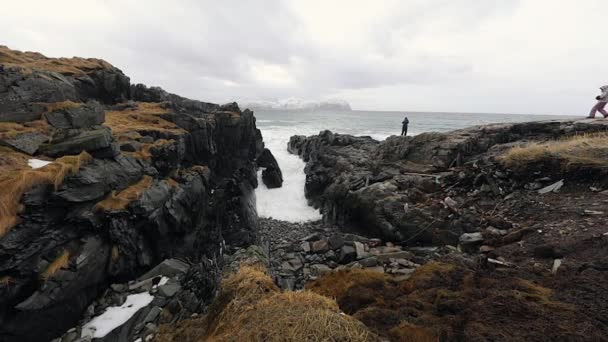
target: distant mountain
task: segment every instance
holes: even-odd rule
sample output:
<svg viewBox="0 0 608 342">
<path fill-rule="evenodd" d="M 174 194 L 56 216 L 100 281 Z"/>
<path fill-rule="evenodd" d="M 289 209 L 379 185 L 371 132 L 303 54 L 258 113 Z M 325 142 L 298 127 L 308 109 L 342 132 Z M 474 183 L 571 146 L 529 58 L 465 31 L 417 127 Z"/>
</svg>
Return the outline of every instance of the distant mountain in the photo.
<svg viewBox="0 0 608 342">
<path fill-rule="evenodd" d="M 347 101 L 339 99 L 333 99 L 318 101 L 309 101 L 292 97 L 287 99 L 275 100 L 263 100 L 241 101 L 240 106 L 243 108 L 249 108 L 253 110 L 310 110 L 315 111 L 330 110 L 351 111 L 352 109 Z"/>
</svg>

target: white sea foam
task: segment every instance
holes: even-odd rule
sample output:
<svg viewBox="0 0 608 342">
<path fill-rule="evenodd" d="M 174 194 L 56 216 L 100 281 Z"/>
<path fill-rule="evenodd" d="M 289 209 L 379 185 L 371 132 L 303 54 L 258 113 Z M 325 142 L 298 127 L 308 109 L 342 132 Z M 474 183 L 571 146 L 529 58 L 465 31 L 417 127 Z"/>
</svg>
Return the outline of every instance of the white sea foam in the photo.
<svg viewBox="0 0 608 342">
<path fill-rule="evenodd" d="M 287 150 L 287 145 L 290 136 L 297 134 L 313 134 L 309 132 L 305 133 L 296 131 L 296 127 L 290 126 L 286 127 L 270 126 L 271 127 L 262 128 L 262 132 L 266 146 L 270 149 L 277 160 L 282 172 L 284 181 L 282 187 L 277 189 L 268 189 L 263 183 L 261 177 L 261 170 L 258 175 L 259 186 L 256 191 L 257 207 L 259 217 L 271 217 L 282 220 L 293 222 L 300 222 L 316 220 L 321 218 L 319 211 L 309 206 L 304 195 L 305 176 L 304 171 L 305 163 L 297 156 L 290 154 Z"/>
</svg>

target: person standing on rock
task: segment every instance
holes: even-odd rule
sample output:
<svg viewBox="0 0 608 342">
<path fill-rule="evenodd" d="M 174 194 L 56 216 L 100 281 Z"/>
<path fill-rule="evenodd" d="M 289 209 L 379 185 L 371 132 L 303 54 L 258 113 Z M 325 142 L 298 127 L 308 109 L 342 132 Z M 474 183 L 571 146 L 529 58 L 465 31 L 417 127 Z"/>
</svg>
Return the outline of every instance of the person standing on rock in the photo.
<svg viewBox="0 0 608 342">
<path fill-rule="evenodd" d="M 407 136 L 408 127 L 409 121 L 407 117 L 407 115 L 402 122 L 402 129 L 401 136 Z"/>
<path fill-rule="evenodd" d="M 596 113 L 598 111 L 602 114 L 604 118 L 608 117 L 608 113 L 604 108 L 606 105 L 608 101 L 608 85 L 607 85 L 600 87 L 601 92 L 603 93 L 595 98 L 598 100 L 597 104 L 593 106 L 589 115 L 587 118 L 594 118 Z"/>
</svg>

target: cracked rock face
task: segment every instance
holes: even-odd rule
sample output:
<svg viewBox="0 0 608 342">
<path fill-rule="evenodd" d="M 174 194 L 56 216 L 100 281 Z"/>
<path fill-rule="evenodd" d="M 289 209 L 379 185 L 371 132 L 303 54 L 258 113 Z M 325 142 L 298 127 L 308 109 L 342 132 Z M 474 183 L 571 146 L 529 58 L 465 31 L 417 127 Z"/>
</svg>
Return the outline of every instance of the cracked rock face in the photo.
<svg viewBox="0 0 608 342">
<path fill-rule="evenodd" d="M 49 340 L 63 334 L 82 318 L 88 306 L 112 284 L 126 283 L 166 259 L 181 258 L 196 263 L 209 259 L 220 259 L 224 251 L 251 244 L 257 238 L 257 220 L 253 192 L 257 184 L 256 161 L 263 151 L 263 141 L 251 111 L 241 111 L 236 104 L 219 105 L 192 100 L 142 85 L 131 85 L 128 77 L 104 61 L 89 59 L 53 60 L 36 53 L 20 53 L 0 46 L 0 121 L 27 127 L 29 133 L 10 140 L 0 138 L 1 144 L 19 152 L 48 159 L 88 152 L 93 158 L 66 176 L 59 184 L 37 183 L 25 191 L 20 201 L 22 208 L 17 214 L 17 223 L 0 236 L 0 341 L 32 341 Z M 178 298 L 187 289 L 189 297 L 212 293 L 218 280 L 216 272 L 204 267 L 179 284 L 169 284 L 161 289 L 167 297 Z M 203 302 L 187 300 L 192 306 L 188 313 L 203 312 Z M 35 130 L 33 121 L 43 124 L 44 131 Z M 114 121 L 108 121 L 108 112 L 114 113 Z M 202 289 L 189 280 L 196 278 Z M 144 111 L 151 108 L 161 113 Z"/>
</svg>

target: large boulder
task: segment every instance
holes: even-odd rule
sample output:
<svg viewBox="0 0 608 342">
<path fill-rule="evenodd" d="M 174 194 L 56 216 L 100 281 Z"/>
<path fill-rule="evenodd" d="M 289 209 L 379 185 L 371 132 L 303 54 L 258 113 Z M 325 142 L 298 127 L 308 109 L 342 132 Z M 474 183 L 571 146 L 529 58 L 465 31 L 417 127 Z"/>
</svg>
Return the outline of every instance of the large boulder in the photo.
<svg viewBox="0 0 608 342">
<path fill-rule="evenodd" d="M 40 147 L 41 152 L 46 155 L 53 157 L 57 157 L 67 155 L 73 155 L 81 153 L 82 151 L 93 152 L 99 151 L 110 148 L 113 140 L 111 131 L 108 128 L 102 127 L 90 130 L 78 130 L 70 132 L 75 134 L 73 136 L 69 136 L 59 141 L 44 145 Z"/>
<path fill-rule="evenodd" d="M 89 128 L 103 124 L 105 120 L 105 111 L 97 101 L 90 101 L 85 104 L 75 104 L 71 106 L 46 113 L 45 116 L 50 125 L 58 129 L 74 129 Z"/>
<path fill-rule="evenodd" d="M 275 158 L 269 149 L 265 148 L 257 160 L 257 166 L 264 168 L 262 175 L 262 179 L 265 185 L 270 189 L 275 188 L 281 188 L 283 181 L 282 173 L 278 164 Z"/>
</svg>

